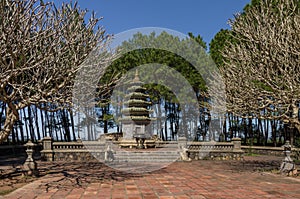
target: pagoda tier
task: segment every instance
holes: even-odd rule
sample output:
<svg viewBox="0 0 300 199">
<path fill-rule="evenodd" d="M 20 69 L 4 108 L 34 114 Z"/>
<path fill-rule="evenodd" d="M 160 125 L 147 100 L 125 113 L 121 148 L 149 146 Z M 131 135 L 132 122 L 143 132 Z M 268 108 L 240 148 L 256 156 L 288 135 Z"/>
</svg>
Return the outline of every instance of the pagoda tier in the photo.
<svg viewBox="0 0 300 199">
<path fill-rule="evenodd" d="M 144 107 L 146 103 L 148 105 L 146 106 L 151 106 L 152 103 L 150 102 L 146 102 L 143 100 L 131 99 L 124 103 L 124 105 L 128 107 L 130 106 L 133 107 Z"/>
<path fill-rule="evenodd" d="M 131 108 L 127 108 L 123 109 L 122 113 L 125 115 L 131 116 L 135 115 L 142 116 L 146 113 L 151 112 L 145 108 L 137 107 L 129 107 Z"/>
<path fill-rule="evenodd" d="M 132 93 L 131 93 L 125 96 L 125 99 L 128 103 L 130 100 L 142 100 L 141 104 L 147 104 L 148 101 L 147 100 L 149 97 L 149 95 L 142 93 L 138 92 L 134 92 Z"/>
<path fill-rule="evenodd" d="M 133 121 L 135 123 L 141 125 L 148 125 L 151 121 L 149 115 L 151 111 L 147 108 L 152 105 L 151 104 L 149 100 L 149 96 L 150 95 L 146 94 L 146 89 L 142 87 L 143 83 L 139 79 L 137 71 L 136 72 L 135 77 L 131 83 L 130 84 L 130 88 L 129 86 L 128 91 L 129 93 L 125 96 L 125 100 L 124 104 L 126 107 L 121 111 L 123 115 L 122 119 L 121 120 L 123 124 L 125 123 L 129 123 Z"/>
</svg>

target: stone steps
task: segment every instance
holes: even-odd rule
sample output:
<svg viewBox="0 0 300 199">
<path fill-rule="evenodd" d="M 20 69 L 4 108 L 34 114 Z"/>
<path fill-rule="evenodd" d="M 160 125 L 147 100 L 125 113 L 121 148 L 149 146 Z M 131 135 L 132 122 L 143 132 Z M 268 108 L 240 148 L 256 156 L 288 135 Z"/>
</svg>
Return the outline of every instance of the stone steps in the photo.
<svg viewBox="0 0 300 199">
<path fill-rule="evenodd" d="M 178 152 L 176 151 L 116 151 L 114 155 L 114 162 L 146 162 L 152 163 L 159 162 L 173 162 L 177 160 L 180 156 Z"/>
</svg>

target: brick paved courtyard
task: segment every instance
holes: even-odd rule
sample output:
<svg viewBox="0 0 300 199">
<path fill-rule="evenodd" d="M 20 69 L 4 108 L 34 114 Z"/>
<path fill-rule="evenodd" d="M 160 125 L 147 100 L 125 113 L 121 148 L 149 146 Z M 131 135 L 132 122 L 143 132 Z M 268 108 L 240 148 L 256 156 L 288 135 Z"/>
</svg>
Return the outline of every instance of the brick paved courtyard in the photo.
<svg viewBox="0 0 300 199">
<path fill-rule="evenodd" d="M 29 199 L 34 198 L 46 199 L 47 198 L 66 198 L 71 199 L 82 198 L 105 198 L 148 199 L 159 198 L 163 199 L 172 198 L 238 198 L 300 198 L 300 178 L 295 178 L 282 176 L 271 172 L 256 171 L 253 165 L 243 162 L 225 161 L 194 161 L 192 162 L 175 162 L 167 167 L 150 173 L 134 174 L 125 173 L 111 168 L 101 163 L 42 163 L 40 166 L 43 176 L 9 194 L 2 197 L 14 199 L 19 198 Z"/>
</svg>

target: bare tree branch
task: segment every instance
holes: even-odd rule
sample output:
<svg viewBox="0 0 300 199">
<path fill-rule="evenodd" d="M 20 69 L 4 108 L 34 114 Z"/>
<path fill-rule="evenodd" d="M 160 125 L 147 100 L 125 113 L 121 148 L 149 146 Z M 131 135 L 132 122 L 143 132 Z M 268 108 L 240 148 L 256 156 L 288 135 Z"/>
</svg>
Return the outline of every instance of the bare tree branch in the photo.
<svg viewBox="0 0 300 199">
<path fill-rule="evenodd" d="M 32 104 L 40 105 L 42 103 L 55 103 L 57 107 L 70 106 L 72 102 L 72 90 L 74 83 L 74 79 L 82 63 L 95 47 L 99 49 L 104 48 L 108 39 L 103 28 L 96 29 L 97 24 L 100 19 L 92 15 L 87 23 L 85 23 L 85 17 L 88 11 L 79 9 L 76 4 L 63 4 L 61 8 L 56 8 L 54 4 L 50 3 L 45 4 L 37 0 L 28 0 L 24 1 L 18 0 L 5 0 L 0 2 L 0 100 L 10 105 L 6 113 L 6 120 L 4 126 L 4 130 L 0 132 L 0 142 L 7 138 L 14 123 L 18 118 L 18 110 L 23 108 Z"/>
<path fill-rule="evenodd" d="M 243 117 L 255 117 L 267 119 L 278 119 L 296 126 L 300 126 L 300 122 L 298 116 L 300 97 L 300 80 L 299 76 L 300 72 L 300 25 L 299 4 L 295 1 L 288 1 L 282 0 L 276 1 L 277 5 L 274 7 L 274 1 L 270 0 L 262 0 L 259 6 L 249 8 L 246 13 L 236 17 L 232 24 L 232 31 L 235 38 L 236 42 L 226 46 L 222 56 L 225 58 L 225 65 L 221 70 L 226 85 L 227 101 L 227 106 L 229 111 Z"/>
</svg>

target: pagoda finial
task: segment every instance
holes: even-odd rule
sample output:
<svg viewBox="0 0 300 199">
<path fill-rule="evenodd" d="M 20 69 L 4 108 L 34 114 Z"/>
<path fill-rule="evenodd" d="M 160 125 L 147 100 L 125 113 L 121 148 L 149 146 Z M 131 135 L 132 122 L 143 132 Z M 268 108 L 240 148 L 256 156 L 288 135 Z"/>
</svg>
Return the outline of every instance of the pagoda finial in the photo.
<svg viewBox="0 0 300 199">
<path fill-rule="evenodd" d="M 138 73 L 138 69 L 136 69 L 135 75 L 134 82 L 136 82 L 140 81 Z"/>
</svg>

